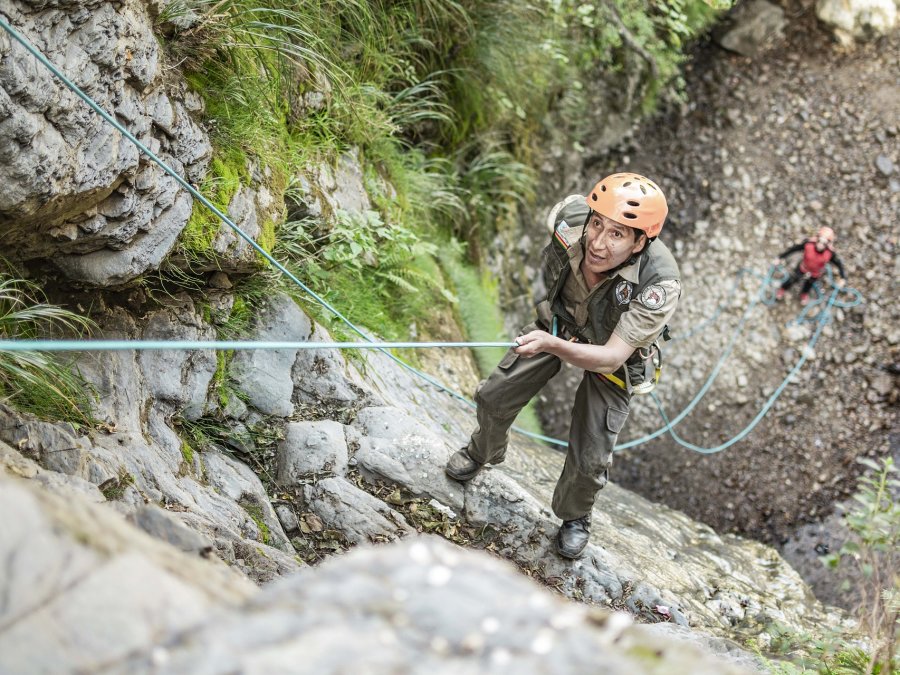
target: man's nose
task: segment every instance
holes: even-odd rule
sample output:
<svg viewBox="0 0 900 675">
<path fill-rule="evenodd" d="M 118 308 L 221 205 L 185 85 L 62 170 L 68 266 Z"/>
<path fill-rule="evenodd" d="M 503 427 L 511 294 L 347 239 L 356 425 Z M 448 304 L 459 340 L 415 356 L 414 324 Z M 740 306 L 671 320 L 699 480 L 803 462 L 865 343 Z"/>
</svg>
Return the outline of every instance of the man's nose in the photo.
<svg viewBox="0 0 900 675">
<path fill-rule="evenodd" d="M 609 238 L 606 233 L 600 233 L 595 240 L 595 248 L 600 250 L 607 248 L 609 242 Z"/>
</svg>

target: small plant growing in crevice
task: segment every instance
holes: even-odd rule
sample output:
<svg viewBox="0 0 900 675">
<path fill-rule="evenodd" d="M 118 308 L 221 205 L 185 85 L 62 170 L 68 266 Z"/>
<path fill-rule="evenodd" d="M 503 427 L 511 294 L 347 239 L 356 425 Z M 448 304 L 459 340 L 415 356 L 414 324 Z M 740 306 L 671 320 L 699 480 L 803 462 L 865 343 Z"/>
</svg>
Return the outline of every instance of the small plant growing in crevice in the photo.
<svg viewBox="0 0 900 675">
<path fill-rule="evenodd" d="M 51 354 L 33 351 L 0 351 L 0 398 L 15 408 L 48 420 L 65 420 L 81 425 L 93 424 L 93 393 L 90 386 L 81 375 L 73 360 Z M 48 303 L 39 287 L 32 282 L 0 272 L 0 339 L 7 340 L 43 339 L 73 334 L 78 336 L 90 331 L 95 326 L 91 320 L 58 306 Z"/>
<path fill-rule="evenodd" d="M 128 487 L 135 484 L 134 476 L 123 467 L 119 471 L 117 475 L 105 481 L 98 486 L 107 501 L 115 501 L 121 499 Z"/>
</svg>

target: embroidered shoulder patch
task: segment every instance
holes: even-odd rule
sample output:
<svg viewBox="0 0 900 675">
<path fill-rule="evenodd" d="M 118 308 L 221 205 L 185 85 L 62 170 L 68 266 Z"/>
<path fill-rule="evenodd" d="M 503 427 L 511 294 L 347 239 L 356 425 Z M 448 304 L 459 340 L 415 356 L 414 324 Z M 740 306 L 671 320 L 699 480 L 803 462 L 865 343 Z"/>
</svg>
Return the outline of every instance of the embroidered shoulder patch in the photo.
<svg viewBox="0 0 900 675">
<path fill-rule="evenodd" d="M 554 238 L 557 243 L 561 245 L 564 249 L 568 249 L 570 246 L 566 238 L 570 227 L 564 219 L 557 227 L 554 233 Z"/>
<path fill-rule="evenodd" d="M 658 309 L 664 305 L 666 301 L 666 291 L 662 286 L 654 284 L 644 289 L 640 296 L 640 300 L 643 305 L 649 309 L 654 310 Z"/>
<path fill-rule="evenodd" d="M 615 287 L 615 298 L 618 305 L 625 305 L 629 304 L 632 298 L 633 288 L 632 284 L 623 280 Z"/>
</svg>

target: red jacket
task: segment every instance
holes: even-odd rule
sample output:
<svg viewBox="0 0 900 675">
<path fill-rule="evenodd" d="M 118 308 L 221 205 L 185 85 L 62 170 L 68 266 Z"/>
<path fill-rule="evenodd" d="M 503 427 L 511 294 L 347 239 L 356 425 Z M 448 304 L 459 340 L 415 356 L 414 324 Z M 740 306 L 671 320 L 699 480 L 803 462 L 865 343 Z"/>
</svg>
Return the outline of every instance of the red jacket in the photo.
<svg viewBox="0 0 900 675">
<path fill-rule="evenodd" d="M 830 262 L 834 254 L 833 249 L 827 247 L 821 251 L 816 250 L 816 240 L 810 240 L 804 245 L 803 252 L 803 258 L 800 264 L 801 271 L 808 274 L 813 278 L 817 279 L 821 276 L 827 263 Z"/>
<path fill-rule="evenodd" d="M 843 265 L 838 256 L 830 246 L 820 252 L 816 248 L 816 239 L 811 239 L 791 247 L 778 256 L 783 259 L 792 254 L 803 251 L 803 258 L 798 266 L 800 273 L 807 274 L 812 278 L 817 279 L 823 274 L 826 265 L 830 263 L 836 267 L 841 277 L 846 279 L 846 274 Z"/>
</svg>

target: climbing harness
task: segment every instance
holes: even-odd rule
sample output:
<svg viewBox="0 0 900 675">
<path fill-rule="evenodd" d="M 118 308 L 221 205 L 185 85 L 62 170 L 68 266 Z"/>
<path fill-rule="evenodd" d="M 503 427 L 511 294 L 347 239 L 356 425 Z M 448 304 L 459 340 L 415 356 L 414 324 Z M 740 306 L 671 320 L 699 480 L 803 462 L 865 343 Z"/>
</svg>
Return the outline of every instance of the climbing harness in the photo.
<svg viewBox="0 0 900 675">
<path fill-rule="evenodd" d="M 420 343 L 408 342 L 378 343 L 349 320 L 338 310 L 301 281 L 192 186 L 80 89 L 0 16 L 0 26 L 66 86 L 197 200 L 211 211 L 279 271 L 362 338 L 366 342 L 316 342 L 191 341 L 63 340 L 0 340 L 0 351 L 71 351 L 227 349 L 372 349 L 380 351 L 404 368 L 446 393 L 474 408 L 477 404 L 387 351 L 396 348 L 443 348 L 514 347 L 516 342 L 491 342 L 477 343 L 447 342 Z M 692 450 L 707 454 L 724 450 L 745 437 L 769 410 L 790 380 L 804 364 L 825 327 L 831 321 L 831 309 L 856 306 L 863 300 L 861 294 L 853 288 L 834 288 L 826 300 L 816 284 L 816 298 L 804 308 L 792 322 L 817 321 L 817 327 L 804 349 L 800 358 L 751 423 L 728 442 L 713 448 L 702 448 L 681 439 L 673 428 L 690 413 L 708 391 L 732 351 L 752 311 L 760 303 L 768 305 L 774 302 L 771 280 L 782 267 L 773 265 L 761 284 L 756 296 L 747 306 L 724 351 L 704 384 L 685 409 L 673 419 L 669 420 L 656 393 L 650 393 L 666 425 L 652 433 L 615 447 L 616 451 L 640 445 L 667 433 L 679 444 Z M 564 441 L 513 426 L 513 430 L 530 438 L 563 447 L 569 445 Z M 686 339 L 704 330 L 718 320 L 726 307 L 723 302 L 712 316 L 686 335 L 672 339 Z M 658 379 L 660 361 L 657 349 L 649 354 L 656 358 L 654 379 Z M 744 268 L 736 275 L 735 288 L 745 274 L 760 275 Z M 850 293 L 854 297 L 848 301 L 837 301 L 839 291 Z M 829 282 L 833 279 L 830 268 L 826 268 Z M 824 303 L 815 316 L 809 313 Z M 555 335 L 557 328 L 555 321 L 552 330 Z"/>
</svg>

